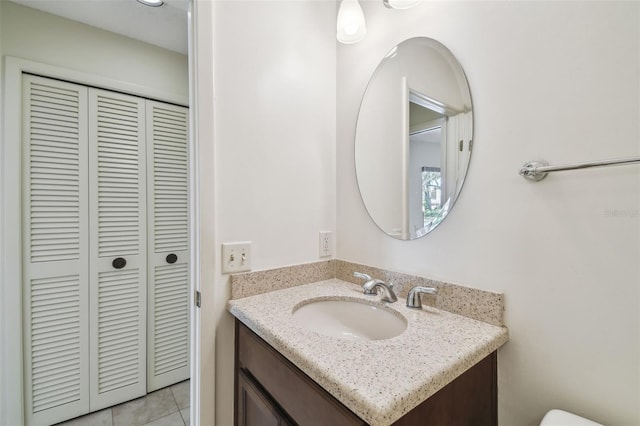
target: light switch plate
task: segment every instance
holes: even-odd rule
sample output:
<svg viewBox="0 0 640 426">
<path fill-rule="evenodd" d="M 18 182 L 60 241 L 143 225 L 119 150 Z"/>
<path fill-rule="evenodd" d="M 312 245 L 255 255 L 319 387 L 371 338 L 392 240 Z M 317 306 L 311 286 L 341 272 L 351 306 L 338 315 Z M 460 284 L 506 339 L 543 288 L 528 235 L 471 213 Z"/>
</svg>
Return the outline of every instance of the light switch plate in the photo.
<svg viewBox="0 0 640 426">
<path fill-rule="evenodd" d="M 242 272 L 246 272 L 251 270 L 251 241 L 245 242 L 222 243 L 222 274 L 230 274 Z"/>
</svg>

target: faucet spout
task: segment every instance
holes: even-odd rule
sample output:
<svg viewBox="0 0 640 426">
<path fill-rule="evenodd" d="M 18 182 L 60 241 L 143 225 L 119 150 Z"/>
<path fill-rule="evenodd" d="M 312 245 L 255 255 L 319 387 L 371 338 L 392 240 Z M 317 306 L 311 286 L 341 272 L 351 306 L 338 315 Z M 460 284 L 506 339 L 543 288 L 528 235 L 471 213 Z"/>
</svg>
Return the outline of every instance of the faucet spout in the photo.
<svg viewBox="0 0 640 426">
<path fill-rule="evenodd" d="M 382 293 L 382 297 L 381 300 L 385 302 L 392 303 L 397 301 L 397 297 L 393 289 L 393 284 L 391 283 L 388 284 L 381 280 L 372 278 L 369 275 L 357 272 L 354 272 L 354 276 L 358 278 L 366 279 L 367 281 L 363 284 L 363 288 L 364 294 L 369 295 L 378 295 L 378 289 L 380 289 Z"/>
<path fill-rule="evenodd" d="M 397 301 L 397 297 L 395 293 L 392 288 L 393 288 L 393 284 L 391 283 L 388 284 L 380 280 L 375 280 L 371 287 L 374 293 L 377 294 L 377 289 L 381 289 L 382 295 L 381 300 L 385 302 L 392 303 Z M 365 294 L 369 294 L 367 292 L 367 288 L 365 288 Z"/>
<path fill-rule="evenodd" d="M 377 294 L 376 290 L 373 287 L 374 284 L 378 282 L 382 282 L 382 281 L 374 279 L 369 275 L 364 273 L 356 272 L 354 272 L 353 276 L 357 278 L 361 278 L 367 281 L 363 284 L 364 294 L 369 295 L 373 295 Z"/>
</svg>

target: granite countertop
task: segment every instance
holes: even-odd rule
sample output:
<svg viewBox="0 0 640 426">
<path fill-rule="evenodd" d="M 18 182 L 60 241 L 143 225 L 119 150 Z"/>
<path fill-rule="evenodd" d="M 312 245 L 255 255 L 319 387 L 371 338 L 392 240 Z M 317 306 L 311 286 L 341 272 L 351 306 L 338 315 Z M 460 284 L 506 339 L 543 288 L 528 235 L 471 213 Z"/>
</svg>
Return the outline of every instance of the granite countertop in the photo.
<svg viewBox="0 0 640 426">
<path fill-rule="evenodd" d="M 372 341 L 352 341 L 326 336 L 296 325 L 291 317 L 293 309 L 307 299 L 361 299 L 371 303 L 372 297 L 363 295 L 361 287 L 338 279 L 337 278 L 229 301 L 228 308 L 231 313 L 357 415 L 373 426 L 386 426 L 394 422 L 508 341 L 508 329 L 426 306 L 421 310 L 408 309 L 402 299 L 386 306 L 406 318 L 408 325 L 403 333 L 391 339 Z"/>
</svg>

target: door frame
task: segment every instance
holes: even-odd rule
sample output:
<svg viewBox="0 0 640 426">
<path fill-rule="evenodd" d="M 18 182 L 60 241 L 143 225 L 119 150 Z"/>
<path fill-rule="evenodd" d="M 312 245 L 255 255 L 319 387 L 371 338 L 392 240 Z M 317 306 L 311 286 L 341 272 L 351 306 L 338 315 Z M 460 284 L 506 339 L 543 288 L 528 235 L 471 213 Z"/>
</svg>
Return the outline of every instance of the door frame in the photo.
<svg viewBox="0 0 640 426">
<path fill-rule="evenodd" d="M 193 100 L 195 89 L 192 48 L 194 42 L 190 41 L 189 68 L 190 92 L 188 96 L 65 68 L 9 56 L 5 56 L 4 83 L 2 166 L 1 181 L 2 194 L 0 199 L 2 216 L 0 225 L 2 238 L 0 250 L 0 306 L 3 316 L 0 323 L 2 349 L 1 366 L 4 376 L 0 387 L 4 408 L 2 421 L 8 424 L 24 424 L 24 409 L 22 317 L 22 226 L 21 178 L 22 174 L 21 148 L 22 134 L 21 122 L 22 100 L 22 75 L 28 73 L 130 94 L 186 106 Z M 190 155 L 193 160 L 196 146 L 196 103 L 192 102 L 189 111 L 190 118 L 189 145 Z M 197 210 L 197 163 L 193 161 L 190 167 L 192 193 L 189 206 L 191 211 Z M 192 221 L 190 232 L 191 246 L 191 259 L 197 259 L 197 244 L 198 222 Z M 199 338 L 199 314 L 196 309 L 191 308 L 192 337 Z M 200 359 L 194 359 L 194 344 L 191 346 L 191 367 L 192 377 L 198 377 Z M 191 395 L 197 397 L 190 410 L 196 425 L 199 411 L 198 390 Z M 191 273 L 191 290 L 200 289 L 196 274 Z M 192 270 L 197 270 L 198 260 L 192 263 Z M 192 382 L 190 387 L 198 389 L 200 384 Z M 190 40 L 192 29 L 190 24 Z"/>
</svg>

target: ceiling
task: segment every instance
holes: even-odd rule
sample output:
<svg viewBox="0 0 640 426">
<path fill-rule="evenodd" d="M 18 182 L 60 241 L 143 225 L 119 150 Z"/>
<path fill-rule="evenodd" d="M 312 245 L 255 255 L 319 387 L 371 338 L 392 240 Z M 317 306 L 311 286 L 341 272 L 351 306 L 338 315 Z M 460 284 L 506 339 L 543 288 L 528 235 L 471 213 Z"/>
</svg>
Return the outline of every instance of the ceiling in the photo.
<svg viewBox="0 0 640 426">
<path fill-rule="evenodd" d="M 187 39 L 187 14 L 190 0 L 164 0 L 165 4 L 160 7 L 148 7 L 135 0 L 10 0 L 16 3 L 87 24 L 96 27 L 187 55 L 188 50 Z"/>
</svg>

